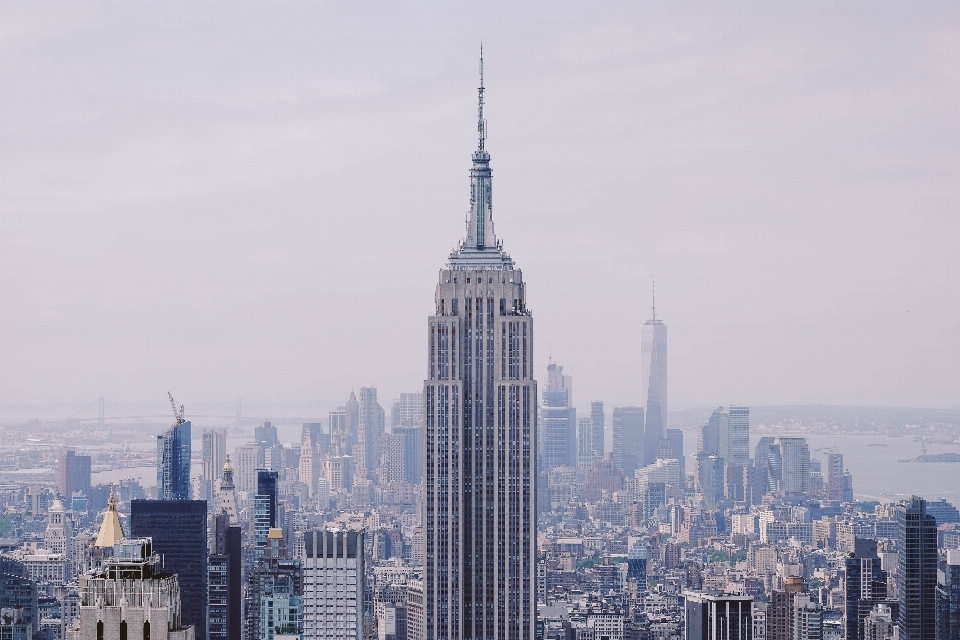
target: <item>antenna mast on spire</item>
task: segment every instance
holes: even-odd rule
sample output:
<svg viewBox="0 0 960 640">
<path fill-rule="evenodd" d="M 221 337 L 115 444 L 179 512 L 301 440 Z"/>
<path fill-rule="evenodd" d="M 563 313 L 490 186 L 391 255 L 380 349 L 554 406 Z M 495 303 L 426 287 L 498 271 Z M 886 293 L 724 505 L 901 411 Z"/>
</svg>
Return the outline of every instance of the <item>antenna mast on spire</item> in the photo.
<svg viewBox="0 0 960 640">
<path fill-rule="evenodd" d="M 480 85 L 478 89 L 479 106 L 478 109 L 478 133 L 479 141 L 478 150 L 484 150 L 484 144 L 486 136 L 486 128 L 483 114 L 484 98 L 483 71 L 482 42 L 481 44 L 480 51 L 480 62 L 479 67 L 480 81 Z"/>
<path fill-rule="evenodd" d="M 652 312 L 653 316 L 652 319 L 654 323 L 657 321 L 656 315 L 655 296 L 655 276 L 653 277 L 652 298 Z"/>
</svg>

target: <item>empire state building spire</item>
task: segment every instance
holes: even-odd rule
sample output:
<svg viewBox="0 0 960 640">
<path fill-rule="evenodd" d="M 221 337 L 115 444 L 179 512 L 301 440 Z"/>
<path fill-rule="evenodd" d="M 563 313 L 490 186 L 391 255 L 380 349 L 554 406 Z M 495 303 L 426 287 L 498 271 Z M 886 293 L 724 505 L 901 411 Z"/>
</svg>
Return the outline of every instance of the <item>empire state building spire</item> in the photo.
<svg viewBox="0 0 960 640">
<path fill-rule="evenodd" d="M 483 60 L 481 47 L 480 67 L 480 85 L 478 89 L 478 146 L 472 157 L 473 163 L 470 172 L 471 193 L 470 198 L 470 209 L 467 215 L 466 234 L 458 249 L 450 257 L 450 265 L 452 269 L 473 268 L 493 268 L 508 269 L 512 268 L 512 262 L 499 243 L 495 233 L 492 217 L 492 172 L 490 166 L 490 155 L 485 148 L 487 129 L 484 113 L 484 99 Z"/>
</svg>

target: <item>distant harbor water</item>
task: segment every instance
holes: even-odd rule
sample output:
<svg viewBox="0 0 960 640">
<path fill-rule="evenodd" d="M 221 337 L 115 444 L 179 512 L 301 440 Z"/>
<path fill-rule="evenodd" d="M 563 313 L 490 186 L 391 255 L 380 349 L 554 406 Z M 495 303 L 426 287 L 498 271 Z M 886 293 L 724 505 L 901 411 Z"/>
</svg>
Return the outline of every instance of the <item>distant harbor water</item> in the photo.
<svg viewBox="0 0 960 640">
<path fill-rule="evenodd" d="M 844 466 L 853 476 L 855 498 L 859 500 L 891 502 L 917 495 L 929 500 L 944 499 L 960 507 L 960 462 L 915 462 L 916 457 L 922 453 L 920 442 L 914 441 L 911 435 L 897 437 L 884 435 L 783 433 L 778 435 L 806 437 L 810 448 L 811 459 L 820 460 L 824 471 L 826 454 L 831 450 L 844 455 Z M 928 454 L 949 453 L 960 453 L 960 446 L 926 442 Z M 751 457 L 760 435 L 751 434 Z M 908 458 L 911 462 L 899 462 Z"/>
</svg>

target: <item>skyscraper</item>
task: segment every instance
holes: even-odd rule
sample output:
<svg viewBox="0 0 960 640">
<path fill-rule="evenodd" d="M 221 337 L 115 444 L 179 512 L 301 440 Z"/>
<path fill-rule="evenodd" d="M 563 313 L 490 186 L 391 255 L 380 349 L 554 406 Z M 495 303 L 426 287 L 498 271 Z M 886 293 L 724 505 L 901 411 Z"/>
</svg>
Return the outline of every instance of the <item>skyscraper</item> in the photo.
<svg viewBox="0 0 960 640">
<path fill-rule="evenodd" d="M 846 616 L 846 640 L 864 640 L 864 621 L 878 602 L 884 601 L 887 596 L 887 572 L 881 568 L 881 562 L 877 552 L 877 541 L 872 539 L 854 538 L 854 552 L 844 560 L 846 592 L 845 596 Z"/>
<path fill-rule="evenodd" d="M 210 640 L 230 640 L 241 637 L 242 627 L 242 532 L 239 526 L 231 525 L 230 517 L 226 512 L 222 512 L 214 518 L 213 535 L 213 551 L 208 560 L 208 631 Z"/>
<path fill-rule="evenodd" d="M 75 491 L 80 491 L 89 498 L 91 482 L 91 456 L 77 456 L 73 450 L 68 450 L 65 454 L 57 459 L 57 487 L 61 495 L 65 500 L 69 500 Z"/>
<path fill-rule="evenodd" d="M 730 405 L 728 415 L 728 451 L 727 464 L 740 467 L 744 467 L 749 464 L 750 454 L 749 438 L 750 434 L 750 420 L 749 407 L 736 406 Z"/>
<path fill-rule="evenodd" d="M 591 416 L 593 423 L 593 438 L 592 449 L 601 457 L 605 457 L 605 421 L 604 406 L 602 401 L 591 402 Z"/>
<path fill-rule="evenodd" d="M 573 467 L 577 465 L 576 413 L 571 404 L 571 390 L 567 385 L 570 376 L 563 376 L 563 367 L 551 362 L 547 366 L 547 381 L 542 393 L 541 416 L 542 441 L 541 439 L 543 465 L 548 469 L 563 466 Z"/>
<path fill-rule="evenodd" d="M 718 595 L 695 592 L 685 592 L 685 640 L 750 640 L 752 636 L 752 618 L 753 596 L 724 594 Z"/>
<path fill-rule="evenodd" d="M 577 419 L 577 445 L 578 451 L 577 462 L 577 466 L 583 468 L 588 468 L 592 466 L 596 458 L 593 448 L 593 418 L 585 416 Z"/>
<path fill-rule="evenodd" d="M 364 637 L 364 591 L 365 573 L 363 532 L 353 531 L 308 531 L 304 533 L 303 580 L 303 615 L 304 637 L 315 639 L 344 640 L 350 638 L 360 639 Z"/>
<path fill-rule="evenodd" d="M 940 559 L 937 575 L 936 606 L 936 640 L 960 640 L 960 549 L 951 549 L 944 551 Z"/>
<path fill-rule="evenodd" d="M 178 422 L 170 427 L 164 434 L 157 436 L 157 496 L 159 500 L 189 500 L 191 491 L 190 476 L 191 446 L 191 421 L 182 421 L 178 416 Z"/>
<path fill-rule="evenodd" d="M 377 388 L 361 388 L 359 404 L 358 442 L 363 453 L 355 464 L 361 465 L 368 475 L 373 473 L 378 465 L 378 461 L 380 452 L 378 448 L 380 437 L 384 432 L 385 422 L 385 416 L 384 411 L 377 400 Z"/>
<path fill-rule="evenodd" d="M 667 424 L 667 326 L 656 317 L 655 291 L 652 309 L 652 318 L 645 323 L 641 330 L 641 389 L 646 403 L 645 408 L 643 451 L 641 466 L 655 463 L 659 440 L 664 437 Z"/>
<path fill-rule="evenodd" d="M 637 468 L 644 466 L 643 462 L 644 456 L 644 409 L 640 407 L 617 407 L 613 409 L 612 429 L 613 441 L 611 455 L 616 466 L 622 470 L 627 477 L 632 477 Z"/>
<path fill-rule="evenodd" d="M 261 469 L 257 471 L 257 491 L 254 501 L 254 539 L 258 552 L 262 552 L 267 543 L 267 535 L 270 529 L 277 526 L 277 494 L 278 472 Z"/>
<path fill-rule="evenodd" d="M 898 530 L 898 545 L 897 592 L 899 599 L 899 618 L 898 623 L 900 640 L 936 640 L 936 621 L 937 551 L 937 523 L 934 517 L 926 513 L 926 502 L 921 498 L 914 496 L 909 500 L 901 502 L 896 511 Z"/>
<path fill-rule="evenodd" d="M 181 599 L 181 610 L 183 625 L 194 625 L 197 638 L 206 638 L 207 566 L 208 553 L 207 538 L 207 502 L 199 500 L 132 500 L 130 521 L 131 535 L 136 538 L 153 538 L 153 552 L 160 556 L 160 569 L 165 572 L 178 574 Z"/>
<path fill-rule="evenodd" d="M 779 491 L 783 494 L 789 496 L 806 495 L 810 490 L 810 453 L 806 438 L 790 437 L 778 437 L 775 441 L 779 448 L 779 456 L 781 465 L 778 486 Z"/>
<path fill-rule="evenodd" d="M 211 487 L 219 480 L 226 458 L 226 433 L 224 429 L 204 429 L 202 436 L 202 468 L 203 478 L 211 483 Z"/>
<path fill-rule="evenodd" d="M 534 638 L 536 607 L 536 490 L 537 388 L 533 376 L 533 322 L 521 273 L 497 239 L 492 221 L 490 156 L 484 147 L 482 59 L 478 143 L 470 173 L 471 193 L 466 235 L 440 274 L 435 296 L 436 312 L 428 320 L 428 378 L 424 381 L 426 466 L 424 488 L 426 551 L 424 586 L 426 636 L 427 640 Z"/>
</svg>

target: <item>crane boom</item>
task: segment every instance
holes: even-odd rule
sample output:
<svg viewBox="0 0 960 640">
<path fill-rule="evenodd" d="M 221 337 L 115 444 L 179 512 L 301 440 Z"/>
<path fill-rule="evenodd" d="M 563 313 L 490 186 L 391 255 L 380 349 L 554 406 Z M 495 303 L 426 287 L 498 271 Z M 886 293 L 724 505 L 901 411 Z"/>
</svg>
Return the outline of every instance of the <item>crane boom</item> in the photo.
<svg viewBox="0 0 960 640">
<path fill-rule="evenodd" d="M 179 411 L 172 395 L 168 390 L 168 397 L 172 407 L 174 415 L 177 421 L 176 423 L 177 425 L 181 424 L 185 422 L 184 417 L 184 406 L 180 405 Z"/>
</svg>

